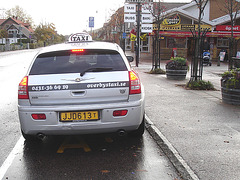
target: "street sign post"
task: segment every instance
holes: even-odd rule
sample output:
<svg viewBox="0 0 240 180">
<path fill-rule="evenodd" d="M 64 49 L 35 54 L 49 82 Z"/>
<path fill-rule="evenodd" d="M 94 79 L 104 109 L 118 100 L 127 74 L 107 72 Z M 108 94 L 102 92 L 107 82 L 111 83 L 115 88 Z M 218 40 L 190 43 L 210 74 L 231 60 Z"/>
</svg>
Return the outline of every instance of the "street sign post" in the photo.
<svg viewBox="0 0 240 180">
<path fill-rule="evenodd" d="M 125 3 L 148 3 L 153 2 L 153 0 L 125 0 Z"/>
<path fill-rule="evenodd" d="M 136 36 L 137 40 L 136 45 L 136 66 L 138 67 L 139 60 L 140 54 L 140 28 L 141 14 L 143 10 L 145 14 L 146 13 L 150 14 L 152 11 L 152 5 L 141 5 L 144 3 L 148 3 L 152 4 L 153 2 L 153 0 L 125 0 L 124 13 L 128 13 L 124 15 L 124 22 L 137 22 L 137 32 Z M 142 17 L 142 23 L 147 23 L 152 23 L 152 17 L 149 15 L 145 15 L 143 16 Z M 142 27 L 142 32 L 152 32 L 152 25 L 144 25 L 142 24 L 143 28 Z M 132 13 L 134 14 L 131 14 Z"/>
<path fill-rule="evenodd" d="M 90 28 L 94 28 L 94 17 L 89 17 L 89 26 Z"/>
</svg>

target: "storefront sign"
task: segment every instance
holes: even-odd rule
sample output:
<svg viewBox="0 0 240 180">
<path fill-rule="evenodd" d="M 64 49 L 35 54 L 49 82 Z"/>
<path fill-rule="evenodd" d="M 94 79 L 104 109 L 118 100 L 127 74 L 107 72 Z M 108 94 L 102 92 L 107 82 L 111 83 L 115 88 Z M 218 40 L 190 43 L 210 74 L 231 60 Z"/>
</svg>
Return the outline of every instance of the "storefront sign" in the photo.
<svg viewBox="0 0 240 180">
<path fill-rule="evenodd" d="M 187 31 L 194 30 L 194 28 L 197 32 L 198 28 L 198 25 L 181 25 L 181 30 L 186 30 Z M 205 30 L 210 31 L 212 30 L 212 26 L 208 25 L 200 25 L 201 30 Z"/>
<path fill-rule="evenodd" d="M 136 14 L 124 14 L 124 22 L 136 22 Z"/>
<path fill-rule="evenodd" d="M 124 8 L 124 12 L 127 13 L 136 13 L 136 4 L 125 4 Z"/>
<path fill-rule="evenodd" d="M 175 26 L 180 24 L 181 22 L 180 16 L 178 15 L 175 15 L 171 16 L 163 20 L 162 24 L 166 26 Z"/>
<path fill-rule="evenodd" d="M 198 28 L 198 25 L 185 24 L 183 25 L 170 26 L 162 25 L 161 23 L 160 28 L 160 30 L 169 31 L 190 31 L 191 29 L 194 30 L 194 28 L 197 32 Z M 211 29 L 213 28 L 209 25 L 201 25 L 201 30 L 203 30 L 207 29 L 209 31 L 213 30 Z M 153 30 L 157 30 L 157 24 L 153 24 Z"/>
<path fill-rule="evenodd" d="M 193 30 L 197 27 L 194 25 L 181 25 L 181 30 L 185 30 L 189 31 L 191 29 Z"/>
<path fill-rule="evenodd" d="M 229 25 L 217 25 L 216 27 L 216 31 L 231 31 L 231 26 Z M 240 26 L 234 26 L 233 29 L 233 31 L 240 31 Z"/>
</svg>

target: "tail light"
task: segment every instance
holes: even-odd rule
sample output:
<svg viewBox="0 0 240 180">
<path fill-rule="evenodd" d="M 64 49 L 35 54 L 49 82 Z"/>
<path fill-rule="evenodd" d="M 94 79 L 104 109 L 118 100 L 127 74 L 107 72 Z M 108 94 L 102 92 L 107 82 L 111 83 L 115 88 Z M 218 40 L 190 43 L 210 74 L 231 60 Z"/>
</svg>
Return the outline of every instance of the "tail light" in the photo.
<svg viewBox="0 0 240 180">
<path fill-rule="evenodd" d="M 125 116 L 127 114 L 128 110 L 115 110 L 113 113 L 113 115 L 114 117 L 119 116 Z"/>
<path fill-rule="evenodd" d="M 45 120 L 46 119 L 46 115 L 44 114 L 33 114 L 31 115 L 34 120 Z"/>
<path fill-rule="evenodd" d="M 70 51 L 75 52 L 84 52 L 84 49 L 73 49 Z"/>
<path fill-rule="evenodd" d="M 140 80 L 136 72 L 133 71 L 129 71 L 130 87 L 129 95 L 130 94 L 140 94 L 141 92 L 141 85 Z"/>
<path fill-rule="evenodd" d="M 19 84 L 18 93 L 18 99 L 29 99 L 28 88 L 28 76 L 25 76 L 21 81 Z"/>
</svg>

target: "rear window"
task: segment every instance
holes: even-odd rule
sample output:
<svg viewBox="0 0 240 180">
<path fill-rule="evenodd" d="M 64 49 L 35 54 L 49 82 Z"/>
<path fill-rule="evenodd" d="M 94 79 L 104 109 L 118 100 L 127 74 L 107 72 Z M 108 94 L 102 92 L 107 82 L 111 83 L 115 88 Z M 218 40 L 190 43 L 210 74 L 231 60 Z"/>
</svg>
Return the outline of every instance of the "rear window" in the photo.
<svg viewBox="0 0 240 180">
<path fill-rule="evenodd" d="M 117 51 L 111 50 L 83 50 L 82 52 L 62 51 L 46 53 L 40 54 L 35 60 L 29 74 L 32 75 L 52 74 L 71 73 L 80 73 L 92 68 L 108 68 L 112 71 L 126 71 L 127 68 L 121 56 Z"/>
</svg>

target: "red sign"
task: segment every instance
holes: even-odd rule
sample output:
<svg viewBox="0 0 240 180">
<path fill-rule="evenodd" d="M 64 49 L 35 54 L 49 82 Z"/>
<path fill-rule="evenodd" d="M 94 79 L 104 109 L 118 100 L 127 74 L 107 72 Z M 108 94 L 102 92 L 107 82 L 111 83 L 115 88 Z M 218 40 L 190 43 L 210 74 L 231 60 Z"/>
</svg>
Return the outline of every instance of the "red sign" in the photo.
<svg viewBox="0 0 240 180">
<path fill-rule="evenodd" d="M 216 31 L 231 31 L 231 25 L 217 25 L 216 27 Z M 233 29 L 233 31 L 240 31 L 240 26 L 234 26 Z"/>
</svg>

